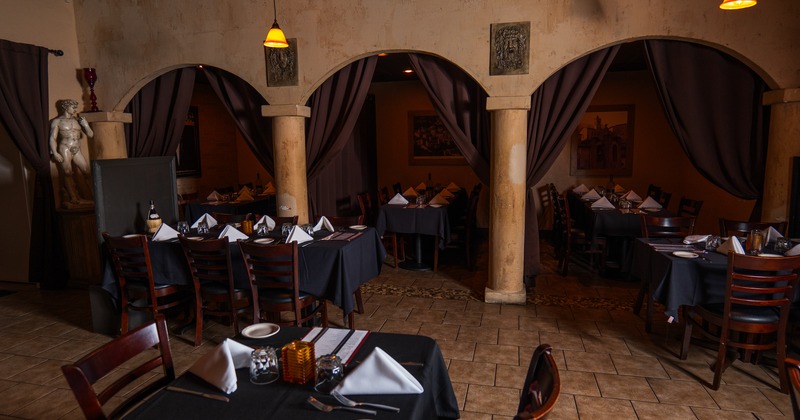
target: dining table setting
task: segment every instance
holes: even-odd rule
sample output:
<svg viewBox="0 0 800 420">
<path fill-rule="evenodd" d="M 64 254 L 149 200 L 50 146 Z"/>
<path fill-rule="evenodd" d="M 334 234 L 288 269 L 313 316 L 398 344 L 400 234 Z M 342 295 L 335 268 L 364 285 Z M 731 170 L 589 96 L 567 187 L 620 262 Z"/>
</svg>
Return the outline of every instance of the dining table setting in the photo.
<svg viewBox="0 0 800 420">
<path fill-rule="evenodd" d="M 262 214 L 276 214 L 276 193 L 274 187 L 270 188 L 268 187 L 258 192 L 245 186 L 237 192 L 226 194 L 219 193 L 215 190 L 210 193 L 204 200 L 193 201 L 185 203 L 185 220 L 197 220 L 202 214 L 225 213 L 233 215 Z"/>
</svg>

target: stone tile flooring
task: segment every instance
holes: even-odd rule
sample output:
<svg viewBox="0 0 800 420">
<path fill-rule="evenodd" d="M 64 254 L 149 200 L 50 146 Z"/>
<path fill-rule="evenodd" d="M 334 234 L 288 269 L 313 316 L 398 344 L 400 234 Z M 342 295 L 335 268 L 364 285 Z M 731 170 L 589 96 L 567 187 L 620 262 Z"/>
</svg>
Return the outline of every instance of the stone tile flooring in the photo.
<svg viewBox="0 0 800 420">
<path fill-rule="evenodd" d="M 438 273 L 416 273 L 385 266 L 382 274 L 364 289 L 366 314 L 356 316 L 356 327 L 375 331 L 429 335 L 438 341 L 446 360 L 463 419 L 512 419 L 531 353 L 540 342 L 552 344 L 562 379 L 562 394 L 550 418 L 585 419 L 772 419 L 792 416 L 789 397 L 778 392 L 775 370 L 737 362 L 724 373 L 720 391 L 711 391 L 697 380 L 711 381 L 714 352 L 693 346 L 686 362 L 676 358 L 680 329 L 657 318 L 653 334 L 645 333 L 642 318 L 630 312 L 637 289 L 635 284 L 598 278 L 576 267 L 566 279 L 555 273 L 555 264 L 545 247 L 543 262 L 545 267 L 529 297 L 527 306 L 487 304 L 478 299 L 486 283 L 486 260 L 480 260 L 477 273 L 467 272 L 444 258 Z M 48 291 L 25 288 L 17 292 L 0 298 L 0 418 L 82 418 L 80 411 L 60 372 L 59 366 L 80 357 L 111 338 L 91 332 L 89 301 L 86 290 Z M 209 321 L 202 346 L 195 348 L 188 343 L 192 333 L 170 340 L 178 372 L 182 372 L 214 344 L 232 333 L 230 327 Z M 341 313 L 329 304 L 332 322 L 341 323 Z"/>
</svg>

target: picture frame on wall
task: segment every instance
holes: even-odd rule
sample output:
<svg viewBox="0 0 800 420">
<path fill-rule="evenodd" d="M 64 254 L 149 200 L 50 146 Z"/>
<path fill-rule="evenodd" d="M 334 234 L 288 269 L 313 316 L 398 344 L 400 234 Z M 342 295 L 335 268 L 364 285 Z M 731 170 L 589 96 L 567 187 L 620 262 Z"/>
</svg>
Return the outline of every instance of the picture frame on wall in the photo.
<svg viewBox="0 0 800 420">
<path fill-rule="evenodd" d="M 199 114 L 197 106 L 190 106 L 185 123 L 181 139 L 176 156 L 176 173 L 178 177 L 197 176 L 201 176 L 201 164 L 199 134 Z"/>
<path fill-rule="evenodd" d="M 635 114 L 635 107 L 631 104 L 624 105 L 612 105 L 590 106 L 581 119 L 571 139 L 571 155 L 570 176 L 631 176 L 633 169 L 633 157 Z"/>
<path fill-rule="evenodd" d="M 409 150 L 409 165 L 417 166 L 424 165 L 465 165 L 466 161 L 457 146 L 452 136 L 436 112 L 432 111 L 409 111 L 408 116 Z"/>
</svg>

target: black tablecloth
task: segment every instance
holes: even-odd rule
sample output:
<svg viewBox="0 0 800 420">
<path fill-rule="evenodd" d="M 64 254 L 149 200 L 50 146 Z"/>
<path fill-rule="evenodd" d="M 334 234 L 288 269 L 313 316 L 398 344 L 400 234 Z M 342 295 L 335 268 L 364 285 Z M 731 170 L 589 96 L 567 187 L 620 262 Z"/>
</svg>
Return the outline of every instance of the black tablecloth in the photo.
<svg viewBox="0 0 800 420">
<path fill-rule="evenodd" d="M 257 196 L 254 201 L 244 202 L 239 203 L 233 202 L 227 202 L 216 204 L 201 201 L 186 203 L 186 219 L 190 224 L 198 219 L 205 213 L 211 214 L 215 212 L 237 215 L 243 215 L 250 213 L 263 215 L 267 214 L 272 216 L 276 215 L 276 195 L 270 195 L 266 196 Z"/>
<path fill-rule="evenodd" d="M 442 355 L 435 341 L 425 336 L 378 333 L 370 333 L 353 360 L 364 360 L 375 347 L 379 347 L 399 362 L 423 362 L 424 366 L 403 366 L 423 385 L 424 393 L 417 395 L 397 395 L 353 396 L 353 400 L 391 405 L 401 408 L 400 413 L 379 410 L 376 417 L 339 410 L 329 413 L 317 411 L 305 401 L 310 395 L 325 403 L 339 405 L 332 397 L 315 391 L 312 384 L 302 385 L 289 384 L 279 380 L 271 384 L 258 386 L 250 383 L 248 369 L 237 369 L 238 390 L 228 396 L 231 402 L 227 403 L 186 394 L 163 390 L 159 392 L 124 418 L 202 419 L 320 419 L 324 420 L 369 418 L 390 419 L 416 419 L 459 418 L 459 409 Z M 307 333 L 307 328 L 283 327 L 277 335 L 264 339 L 237 339 L 246 345 L 280 347 L 294 339 L 299 339 Z M 195 376 L 187 373 L 175 380 L 174 385 L 210 393 L 222 393 Z"/>
<path fill-rule="evenodd" d="M 402 205 L 385 205 L 380 208 L 376 225 L 377 233 L 381 235 L 387 230 L 398 233 L 415 234 L 422 234 L 436 236 L 440 238 L 440 247 L 443 249 L 450 239 L 450 230 L 447 206 L 437 207 L 427 206 L 423 208 L 408 208 Z"/>
<path fill-rule="evenodd" d="M 358 287 L 379 275 L 385 258 L 386 252 L 375 229 L 367 228 L 360 236 L 350 241 L 316 241 L 307 245 L 303 243 L 299 249 L 299 282 L 301 290 L 312 295 L 326 299 L 342 309 L 345 314 L 352 312 L 354 305 L 353 294 Z M 157 242 L 149 241 L 149 246 L 155 283 L 185 285 L 192 284 L 188 266 L 180 244 L 175 241 Z M 238 288 L 250 288 L 240 249 L 236 243 L 232 243 L 230 249 L 235 283 Z M 111 264 L 105 262 L 102 287 L 111 293 L 116 300 L 119 295 L 118 284 Z M 314 238 L 319 239 L 331 234 L 324 230 L 315 233 Z"/>
</svg>

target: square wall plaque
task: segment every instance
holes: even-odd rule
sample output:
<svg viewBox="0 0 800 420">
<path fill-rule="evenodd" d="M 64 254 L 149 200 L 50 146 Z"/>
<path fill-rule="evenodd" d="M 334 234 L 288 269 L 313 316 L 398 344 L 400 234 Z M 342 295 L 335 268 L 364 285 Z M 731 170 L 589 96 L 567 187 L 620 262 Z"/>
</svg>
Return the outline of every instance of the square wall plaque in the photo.
<svg viewBox="0 0 800 420">
<path fill-rule="evenodd" d="M 513 23 L 502 23 L 492 24 L 490 28 L 490 75 L 505 75 L 528 74 L 529 70 L 530 42 L 530 22 L 517 22 Z"/>
<path fill-rule="evenodd" d="M 298 86 L 297 38 L 291 38 L 287 40 L 289 46 L 286 48 L 276 48 L 264 47 L 267 72 L 267 85 L 271 87 L 290 86 Z"/>
</svg>

